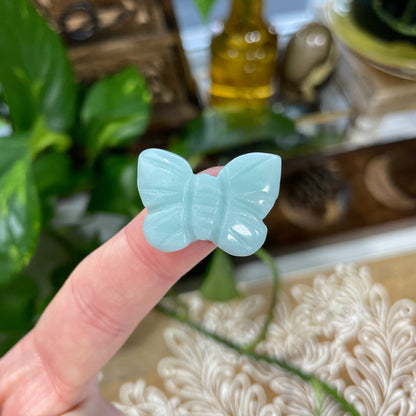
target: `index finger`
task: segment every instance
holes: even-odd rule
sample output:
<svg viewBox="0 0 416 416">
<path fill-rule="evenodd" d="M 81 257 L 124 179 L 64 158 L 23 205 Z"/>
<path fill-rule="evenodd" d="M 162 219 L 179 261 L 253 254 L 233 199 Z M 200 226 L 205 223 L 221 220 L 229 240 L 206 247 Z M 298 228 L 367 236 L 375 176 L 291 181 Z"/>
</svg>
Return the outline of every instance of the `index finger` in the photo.
<svg viewBox="0 0 416 416">
<path fill-rule="evenodd" d="M 176 281 L 212 251 L 215 247 L 210 241 L 196 241 L 181 251 L 170 253 L 161 252 L 148 244 L 143 234 L 142 225 L 147 212 L 144 210 L 120 232 L 80 263 L 47 308 L 31 334 L 40 358 L 49 374 L 64 386 L 81 387 L 93 377 L 120 347 L 125 341 L 140 321 L 155 305 Z"/>
</svg>

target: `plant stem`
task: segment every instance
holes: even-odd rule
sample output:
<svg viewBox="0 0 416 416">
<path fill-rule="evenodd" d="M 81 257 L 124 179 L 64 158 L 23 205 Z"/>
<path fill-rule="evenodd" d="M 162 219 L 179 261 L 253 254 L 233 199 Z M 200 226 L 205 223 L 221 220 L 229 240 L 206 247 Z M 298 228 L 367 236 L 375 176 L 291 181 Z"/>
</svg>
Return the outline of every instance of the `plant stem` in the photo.
<svg viewBox="0 0 416 416">
<path fill-rule="evenodd" d="M 263 327 L 256 339 L 244 348 L 248 351 L 254 351 L 261 342 L 266 339 L 266 338 L 270 323 L 273 321 L 275 308 L 278 298 L 278 293 L 280 288 L 279 281 L 279 272 L 277 268 L 273 258 L 267 251 L 262 248 L 260 248 L 255 254 L 257 257 L 269 266 L 272 272 L 273 279 L 272 296 L 268 313 L 265 320 Z"/>
<path fill-rule="evenodd" d="M 334 388 L 314 375 L 303 371 L 299 368 L 281 359 L 257 353 L 226 339 L 221 336 L 202 327 L 199 323 L 192 321 L 180 314 L 162 304 L 158 304 L 157 309 L 166 315 L 186 325 L 209 338 L 241 354 L 253 359 L 275 365 L 297 376 L 304 381 L 313 385 L 315 389 L 319 389 L 327 394 L 335 400 L 342 407 L 353 416 L 360 416 L 357 410 Z"/>
<path fill-rule="evenodd" d="M 174 288 L 171 288 L 167 294 L 167 298 L 172 301 L 176 308 L 176 314 L 181 322 L 186 321 L 189 317 L 189 309 L 187 304 L 181 300 Z"/>
</svg>

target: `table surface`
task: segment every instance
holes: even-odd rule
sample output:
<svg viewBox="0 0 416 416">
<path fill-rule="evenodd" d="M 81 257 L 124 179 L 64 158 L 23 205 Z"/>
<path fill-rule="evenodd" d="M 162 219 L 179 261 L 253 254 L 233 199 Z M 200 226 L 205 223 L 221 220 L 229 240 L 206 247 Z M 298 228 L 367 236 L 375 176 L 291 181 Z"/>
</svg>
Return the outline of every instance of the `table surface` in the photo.
<svg viewBox="0 0 416 416">
<path fill-rule="evenodd" d="M 103 379 L 101 383 L 101 392 L 108 401 L 119 401 L 119 392 L 122 385 L 127 382 L 133 383 L 140 379 L 144 379 L 149 386 L 154 386 L 163 390 L 167 385 L 161 376 L 161 360 L 166 357 L 175 355 L 172 346 L 168 347 L 165 340 L 166 328 L 177 328 L 181 326 L 157 311 L 152 311 L 138 327 L 126 343 L 103 370 Z M 373 295 L 369 295 L 368 302 L 372 303 L 371 298 L 377 290 L 379 284 L 385 289 L 386 307 L 392 306 L 390 310 L 393 314 L 393 304 L 401 299 L 407 298 L 416 303 L 416 250 L 405 254 L 397 254 L 391 257 L 385 257 L 370 261 L 365 261 L 364 266 L 371 276 L 371 288 Z M 319 290 L 319 278 L 316 271 L 292 274 L 290 279 L 282 279 L 282 302 L 284 303 L 288 293 L 294 294 L 300 291 Z M 318 275 L 329 277 L 334 274 L 348 275 L 347 267 L 353 267 L 352 279 L 361 278 L 360 266 L 358 262 L 356 266 L 347 266 L 340 272 L 339 266 L 336 272 L 334 266 L 326 270 L 320 270 Z M 261 294 L 267 299 L 270 293 L 270 284 L 267 279 L 263 280 L 259 279 L 258 284 L 246 289 L 248 294 Z M 292 319 L 289 312 L 279 324 L 283 327 Z M 348 292 L 348 278 L 344 279 L 344 284 Z M 340 308 L 345 308 L 345 304 L 339 304 Z M 336 307 L 331 313 L 338 313 Z M 415 325 L 414 315 L 411 321 Z M 371 306 L 369 310 L 379 307 Z M 353 351 L 354 347 L 348 346 Z M 319 337 L 315 337 L 318 343 Z M 177 361 L 181 359 L 176 356 Z M 328 282 L 328 287 L 332 286 Z M 405 414 L 415 414 L 410 412 Z M 338 299 L 335 295 L 334 299 Z"/>
</svg>

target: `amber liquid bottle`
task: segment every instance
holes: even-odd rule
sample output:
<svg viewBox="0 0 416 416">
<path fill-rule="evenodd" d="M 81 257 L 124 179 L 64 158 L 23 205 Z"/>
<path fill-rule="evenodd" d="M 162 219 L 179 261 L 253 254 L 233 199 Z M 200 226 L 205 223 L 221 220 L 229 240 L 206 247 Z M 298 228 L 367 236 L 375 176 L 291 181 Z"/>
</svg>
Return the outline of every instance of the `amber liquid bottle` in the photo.
<svg viewBox="0 0 416 416">
<path fill-rule="evenodd" d="M 263 0 L 233 0 L 230 14 L 221 33 L 213 38 L 211 45 L 211 84 L 210 96 L 212 106 L 228 105 L 248 107 L 265 107 L 275 92 L 275 82 L 277 54 L 277 35 L 270 26 L 263 18 L 262 12 L 263 8 Z"/>
</svg>

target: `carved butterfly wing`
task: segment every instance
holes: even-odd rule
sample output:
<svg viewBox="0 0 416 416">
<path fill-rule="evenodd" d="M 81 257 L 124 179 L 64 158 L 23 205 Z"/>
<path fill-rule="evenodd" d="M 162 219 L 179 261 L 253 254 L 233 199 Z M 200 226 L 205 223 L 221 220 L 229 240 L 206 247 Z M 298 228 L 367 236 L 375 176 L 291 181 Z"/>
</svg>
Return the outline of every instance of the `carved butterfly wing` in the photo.
<svg viewBox="0 0 416 416">
<path fill-rule="evenodd" d="M 144 234 L 149 244 L 165 252 L 177 251 L 187 246 L 191 242 L 183 220 L 183 198 L 184 190 L 193 173 L 188 163 L 178 155 L 159 149 L 147 149 L 140 154 L 138 162 L 138 187 L 140 196 L 149 213 L 144 220 L 143 229 Z"/>
<path fill-rule="evenodd" d="M 222 249 L 230 254 L 237 256 L 245 256 L 253 254 L 263 245 L 267 234 L 267 228 L 262 221 L 274 205 L 279 193 L 281 170 L 281 160 L 279 156 L 261 153 L 253 153 L 237 157 L 223 168 L 218 176 L 223 190 L 226 194 L 225 198 L 227 205 L 224 211 L 221 229 L 217 232 L 217 237 L 214 242 Z"/>
<path fill-rule="evenodd" d="M 249 216 L 243 213 L 237 214 L 233 210 L 233 224 L 228 225 L 226 229 L 222 230 L 219 235 L 218 241 L 214 242 L 216 245 L 226 252 L 234 256 L 248 256 L 255 253 L 264 243 L 267 235 L 267 228 L 263 222 L 263 221 L 254 216 Z"/>
</svg>

